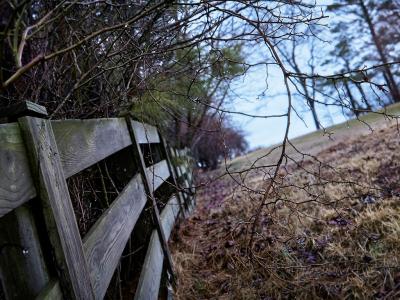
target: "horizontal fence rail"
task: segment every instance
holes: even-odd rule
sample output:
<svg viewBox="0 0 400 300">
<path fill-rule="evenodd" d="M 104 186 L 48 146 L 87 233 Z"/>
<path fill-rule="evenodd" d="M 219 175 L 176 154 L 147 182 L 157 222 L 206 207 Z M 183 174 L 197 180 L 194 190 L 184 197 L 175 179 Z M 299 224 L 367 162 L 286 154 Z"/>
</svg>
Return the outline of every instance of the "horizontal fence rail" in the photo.
<svg viewBox="0 0 400 300">
<path fill-rule="evenodd" d="M 174 278 L 174 271 L 168 247 L 168 240 L 175 224 L 180 217 L 187 217 L 195 205 L 191 167 L 193 163 L 187 150 L 177 150 L 169 147 L 158 131 L 156 127 L 126 118 L 51 121 L 44 119 L 46 109 L 28 103 L 23 107 L 29 110 L 15 122 L 0 125 L 0 174 L 0 278 L 5 299 L 103 299 L 128 241 L 135 238 L 132 233 L 146 207 L 151 209 L 154 227 L 150 229 L 151 233 L 145 257 L 136 288 L 135 299 L 158 299 L 164 271 L 169 272 L 167 278 Z M 67 185 L 66 179 L 113 155 L 117 154 L 131 146 L 130 154 L 137 168 L 136 173 L 91 227 L 84 237 L 80 236 Z M 162 160 L 145 162 L 142 145 L 160 145 Z M 175 192 L 164 205 L 158 206 L 156 195 L 163 184 L 174 186 Z M 47 237 L 41 238 L 44 231 Z"/>
<path fill-rule="evenodd" d="M 153 230 L 145 260 L 140 277 L 138 287 L 135 295 L 135 299 L 157 299 L 161 279 L 163 263 L 163 253 L 160 241 L 159 242 L 157 230 Z M 162 226 L 167 240 L 168 240 L 179 213 L 179 205 L 175 196 L 169 200 L 160 217 Z"/>
<path fill-rule="evenodd" d="M 85 255 L 89 266 L 91 280 L 94 286 L 95 295 L 97 299 L 103 299 L 108 285 L 104 285 L 104 281 L 109 283 L 117 266 L 125 246 L 144 206 L 146 202 L 146 195 L 143 186 L 142 179 L 138 173 L 129 183 L 107 211 L 101 216 L 84 239 L 83 243 Z"/>
</svg>

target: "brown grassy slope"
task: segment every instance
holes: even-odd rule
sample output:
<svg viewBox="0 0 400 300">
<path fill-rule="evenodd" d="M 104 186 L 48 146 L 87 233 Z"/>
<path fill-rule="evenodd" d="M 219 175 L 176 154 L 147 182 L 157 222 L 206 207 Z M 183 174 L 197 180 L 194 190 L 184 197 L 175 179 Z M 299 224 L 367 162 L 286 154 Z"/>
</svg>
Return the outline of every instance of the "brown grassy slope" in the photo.
<svg viewBox="0 0 400 300">
<path fill-rule="evenodd" d="M 251 220 L 260 198 L 258 194 L 249 192 L 239 188 L 226 177 L 214 182 L 198 192 L 198 207 L 193 216 L 181 225 L 175 235 L 171 246 L 178 275 L 178 287 L 176 293 L 177 299 L 330 299 L 347 298 L 351 299 L 398 298 L 400 290 L 400 169 L 399 134 L 396 125 L 351 139 L 347 137 L 316 153 L 322 164 L 308 157 L 297 164 L 289 163 L 270 199 L 271 204 L 264 208 L 251 251 L 253 255 L 250 261 L 248 254 L 248 242 Z M 247 185 L 262 191 L 266 184 L 263 174 L 259 172 L 250 176 Z"/>
<path fill-rule="evenodd" d="M 354 119 L 329 127 L 324 130 L 317 131 L 295 138 L 292 141 L 296 148 L 309 154 L 315 155 L 328 147 L 332 146 L 341 141 L 345 141 L 352 138 L 365 134 L 369 134 L 373 130 L 377 130 L 388 126 L 388 124 L 395 124 L 396 120 L 391 116 L 400 116 L 400 104 L 398 103 L 389 106 L 377 113 L 371 113 L 361 116 L 359 120 Z M 263 148 L 237 158 L 228 162 L 229 170 L 234 171 L 242 170 L 251 165 L 254 161 L 258 160 L 257 165 L 265 165 L 276 161 L 280 153 L 279 148 L 266 157 L 263 156 L 276 146 Z M 287 153 L 298 159 L 300 156 L 290 145 L 287 150 Z M 273 128 L 260 130 L 274 130 Z M 382 115 L 384 112 L 387 116 Z"/>
</svg>

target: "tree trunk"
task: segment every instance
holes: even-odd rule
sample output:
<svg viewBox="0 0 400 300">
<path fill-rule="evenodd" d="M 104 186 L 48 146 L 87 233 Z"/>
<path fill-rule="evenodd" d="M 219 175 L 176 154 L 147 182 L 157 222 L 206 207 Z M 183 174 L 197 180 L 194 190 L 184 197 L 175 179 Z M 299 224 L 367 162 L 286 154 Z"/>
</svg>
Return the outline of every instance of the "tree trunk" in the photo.
<svg viewBox="0 0 400 300">
<path fill-rule="evenodd" d="M 359 108 L 359 106 L 357 102 L 351 92 L 349 85 L 347 81 L 344 81 L 343 83 L 346 90 L 346 92 L 350 101 L 350 102 L 352 109 L 352 110 L 356 117 L 358 117 L 360 113 Z"/>
<path fill-rule="evenodd" d="M 307 84 L 306 79 L 301 79 L 300 82 L 304 92 L 304 96 L 306 97 L 306 100 L 310 109 L 312 113 L 313 118 L 316 129 L 319 130 L 320 128 L 320 126 L 317 113 L 315 107 L 314 98 L 311 98 L 310 95 Z M 297 73 L 301 73 L 296 61 L 295 60 L 294 55 L 293 58 L 293 62 L 294 68 Z"/>
<path fill-rule="evenodd" d="M 320 126 L 317 114 L 316 112 L 314 100 L 310 97 L 306 81 L 307 80 L 303 79 L 301 81 L 301 85 L 304 91 L 304 94 L 306 98 L 308 105 L 311 111 L 316 129 L 319 130 L 320 128 Z"/>
<path fill-rule="evenodd" d="M 367 98 L 363 89 L 361 85 L 359 84 L 355 84 L 355 85 L 357 88 L 361 96 L 362 102 L 364 102 L 366 106 L 366 108 L 370 111 L 372 111 L 372 107 L 367 99 Z"/>
<path fill-rule="evenodd" d="M 372 38 L 373 42 L 375 45 L 380 58 L 382 63 L 387 64 L 383 66 L 386 80 L 393 102 L 400 102 L 400 93 L 389 65 L 387 66 L 388 61 L 387 59 L 382 46 L 376 33 L 374 25 L 373 25 L 371 17 L 365 4 L 363 0 L 358 0 L 363 13 L 364 18 L 368 25 Z"/>
</svg>

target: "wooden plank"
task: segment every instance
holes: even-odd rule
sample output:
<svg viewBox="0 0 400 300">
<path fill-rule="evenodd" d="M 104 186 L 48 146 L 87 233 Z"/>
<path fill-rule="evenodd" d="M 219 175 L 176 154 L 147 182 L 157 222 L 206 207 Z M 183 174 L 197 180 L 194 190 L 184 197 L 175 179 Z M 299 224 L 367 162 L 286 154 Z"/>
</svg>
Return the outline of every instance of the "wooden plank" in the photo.
<svg viewBox="0 0 400 300">
<path fill-rule="evenodd" d="M 156 230 L 153 230 L 148 247 L 144 263 L 142 269 L 134 299 L 137 300 L 152 300 L 158 299 L 158 295 L 159 291 L 162 272 L 163 260 L 164 257 L 160 241 Z"/>
<path fill-rule="evenodd" d="M 152 189 L 150 186 L 150 181 L 143 157 L 142 151 L 135 131 L 132 124 L 132 120 L 128 117 L 126 117 L 126 121 L 129 126 L 128 126 L 133 146 L 132 148 L 133 152 L 133 156 L 136 161 L 138 167 L 143 178 L 144 185 L 146 193 L 148 196 L 148 207 L 151 207 L 153 211 L 153 218 L 156 229 L 160 240 L 163 253 L 166 258 L 166 264 L 169 271 L 173 281 L 174 279 L 174 272 L 172 260 L 166 239 L 161 225 L 160 216 L 157 204 L 153 192 L 155 185 L 154 183 Z M 155 170 L 152 171 L 155 173 Z"/>
<path fill-rule="evenodd" d="M 168 202 L 161 214 L 161 221 L 166 238 L 168 241 L 172 231 L 174 225 L 179 214 L 179 203 L 176 197 L 177 196 L 173 196 Z"/>
<path fill-rule="evenodd" d="M 185 202 L 182 194 L 177 183 L 176 170 L 175 166 L 173 165 L 170 156 L 170 149 L 165 139 L 160 135 L 159 136 L 161 145 L 161 149 L 165 157 L 173 185 L 174 185 L 176 194 L 180 207 L 180 211 L 183 217 L 186 218 L 185 213 Z"/>
<path fill-rule="evenodd" d="M 183 162 L 176 166 L 178 177 L 178 182 L 182 190 L 183 195 L 185 199 L 185 203 L 188 208 L 188 213 L 191 214 L 194 208 L 195 204 L 195 198 L 194 196 L 195 190 L 192 186 L 192 182 L 193 180 L 190 166 L 190 160 L 188 155 L 190 151 L 186 148 L 180 150 L 172 149 L 172 151 L 178 159 L 185 159 Z"/>
<path fill-rule="evenodd" d="M 132 127 L 135 133 L 135 136 L 139 144 L 141 144 L 160 143 L 158 132 L 156 127 L 140 122 L 131 120 Z"/>
<path fill-rule="evenodd" d="M 146 196 L 140 175 L 136 175 L 109 208 L 103 214 L 97 221 L 85 237 L 84 242 L 84 250 L 90 272 L 90 276 L 93 283 L 95 295 L 95 299 L 103 299 L 108 286 L 120 258 L 125 245 L 146 202 Z M 55 299 L 60 299 L 61 292 L 58 280 L 49 284 L 40 294 L 36 300 Z"/>
<path fill-rule="evenodd" d="M 112 204 L 103 214 L 84 238 L 84 250 L 88 265 L 96 299 L 103 299 L 110 281 L 117 266 L 125 246 L 140 214 L 145 205 L 147 198 L 140 174 L 137 174 L 128 184 L 118 197 Z"/>
<path fill-rule="evenodd" d="M 7 299 L 33 299 L 45 287 L 49 280 L 48 272 L 40 245 L 39 238 L 31 211 L 27 205 L 23 205 L 0 219 L 0 278 L 2 279 L 3 289 Z"/>
<path fill-rule="evenodd" d="M 46 108 L 35 103 L 29 101 L 25 101 L 20 103 L 19 103 L 3 108 L 0 109 L 0 118 L 7 118 L 9 123 L 10 119 L 15 122 L 19 117 L 30 115 L 28 116 L 34 116 L 39 117 L 47 115 L 47 111 Z"/>
<path fill-rule="evenodd" d="M 29 154 L 31 169 L 38 194 L 41 200 L 47 229 L 53 251 L 54 251 L 57 264 L 57 270 L 63 292 L 67 298 L 76 299 L 94 299 L 93 292 L 85 259 L 82 245 L 65 178 L 63 172 L 60 158 L 55 139 L 52 130 L 50 121 L 31 117 L 24 117 L 19 119 L 19 123 L 26 146 Z"/>
<path fill-rule="evenodd" d="M 69 177 L 114 153 L 130 145 L 131 141 L 126 123 L 124 119 L 95 119 L 91 120 L 79 120 L 51 121 L 59 153 L 65 176 Z M 19 127 L 17 123 L 1 124 L 0 127 L 0 217 L 36 196 L 36 193 L 29 168 L 29 163 Z"/>
<path fill-rule="evenodd" d="M 156 164 L 146 168 L 147 177 L 149 181 L 150 190 L 154 192 L 161 184 L 169 178 L 170 174 L 167 162 L 166 160 L 162 160 Z"/>
<path fill-rule="evenodd" d="M 158 299 L 158 295 L 159 291 L 164 257 L 160 241 L 156 230 L 153 230 L 146 255 L 146 257 L 142 269 L 134 299 L 139 300 L 143 299 L 148 300 Z M 169 200 L 160 217 L 161 223 L 167 241 L 171 233 L 174 224 L 179 212 L 179 204 L 177 198 L 174 196 Z"/>
<path fill-rule="evenodd" d="M 174 158 L 177 163 L 173 164 L 174 169 L 176 174 L 176 179 L 177 187 L 181 196 L 182 197 L 185 209 L 185 213 L 184 218 L 188 217 L 190 212 L 189 207 L 190 200 L 183 186 L 182 187 L 183 176 L 181 166 L 182 163 L 178 164 L 181 158 L 178 154 L 177 150 L 175 148 L 169 147 L 169 151 Z"/>
<path fill-rule="evenodd" d="M 186 162 L 184 167 L 185 171 L 185 178 L 187 182 L 190 193 L 194 194 L 195 192 L 195 190 L 193 186 L 193 169 L 191 166 L 192 162 L 190 158 L 188 156 L 188 160 Z"/>
<path fill-rule="evenodd" d="M 184 174 L 183 175 L 182 170 L 179 166 L 177 167 L 178 173 L 178 178 L 181 179 Z"/>
<path fill-rule="evenodd" d="M 52 126 L 64 171 L 66 178 L 71 176 L 131 144 L 131 140 L 125 119 L 121 118 L 112 118 L 108 119 L 74 120 L 52 121 Z"/>
<path fill-rule="evenodd" d="M 183 162 L 177 166 L 179 167 L 182 177 L 183 176 L 187 175 L 186 174 L 187 168 L 186 170 L 185 162 Z"/>
<path fill-rule="evenodd" d="M 182 178 L 182 177 L 184 174 L 182 166 L 185 163 L 183 162 L 182 161 L 182 157 L 180 155 L 178 150 L 176 149 L 171 149 L 173 154 L 175 158 L 178 162 L 176 165 L 178 179 Z"/>
<path fill-rule="evenodd" d="M 46 285 L 49 281 L 49 275 L 41 247 L 35 220 L 32 211 L 32 207 L 28 205 L 23 205 L 0 218 L 0 239 L 1 243 L 0 268 L 0 278 L 2 279 L 3 291 L 7 299 L 30 299 L 35 297 Z M 46 108 L 31 102 L 26 101 L 15 105 L 0 109 L 0 115 L 8 123 L 16 120 L 21 116 L 47 116 Z M 23 145 L 18 123 L 17 133 L 10 131 L 6 134 L 12 133 Z M 25 153 L 21 159 L 25 161 L 26 168 L 29 172 L 29 164 Z M 6 162 L 5 166 L 6 171 L 10 166 L 10 162 Z M 25 151 L 24 144 L 22 149 Z M 33 186 L 33 183 L 27 186 Z M 36 204 L 36 201 L 30 204 Z"/>
<path fill-rule="evenodd" d="M 24 143 L 17 123 L 12 123 L 8 124 L 1 124 L 0 127 L 0 217 L 2 216 L 36 196 L 36 192 L 34 187 Z"/>
</svg>

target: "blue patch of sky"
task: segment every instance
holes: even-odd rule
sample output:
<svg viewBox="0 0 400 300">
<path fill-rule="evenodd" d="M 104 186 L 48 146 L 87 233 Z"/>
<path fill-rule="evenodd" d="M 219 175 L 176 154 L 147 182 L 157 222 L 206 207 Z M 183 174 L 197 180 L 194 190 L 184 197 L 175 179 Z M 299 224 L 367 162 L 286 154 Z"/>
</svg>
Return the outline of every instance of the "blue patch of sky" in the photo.
<svg viewBox="0 0 400 300">
<path fill-rule="evenodd" d="M 267 75 L 264 67 L 252 69 L 242 80 L 236 82 L 232 87 L 236 95 L 231 106 L 236 111 L 256 115 L 268 115 L 283 114 L 287 112 L 288 100 L 280 70 L 275 67 L 271 67 Z M 281 142 L 284 136 L 287 121 L 286 117 L 271 118 L 253 117 L 255 118 L 232 114 L 231 118 L 234 124 L 240 127 L 245 131 L 247 140 L 251 149 L 267 146 Z M 299 115 L 292 111 L 291 124 L 289 132 L 289 138 L 293 138 L 314 131 L 315 127 L 310 110 L 303 99 L 299 97 L 294 97 L 294 107 Z M 341 110 L 334 107 L 321 107 L 317 106 L 317 111 L 323 126 L 328 126 L 338 123 L 343 122 L 345 118 Z M 266 86 L 269 87 L 265 92 Z"/>
<path fill-rule="evenodd" d="M 288 105 L 288 99 L 283 80 L 282 73 L 277 66 L 269 66 L 267 70 L 264 64 L 251 68 L 246 74 L 232 85 L 233 95 L 230 107 L 232 110 L 248 114 L 259 115 L 270 115 L 286 113 Z M 244 130 L 250 149 L 269 146 L 275 144 L 281 143 L 283 139 L 286 127 L 287 117 L 273 118 L 254 118 L 236 114 L 232 114 L 231 119 L 235 125 L 239 126 Z M 291 124 L 289 132 L 289 138 L 294 138 L 314 131 L 315 127 L 311 112 L 303 97 L 298 95 L 294 95 L 292 103 L 296 112 L 292 111 Z M 348 118 L 341 108 L 334 106 L 317 105 L 316 108 L 320 122 L 323 127 L 327 127 L 344 121 Z M 259 47 L 253 47 L 250 49 L 245 49 L 247 63 L 255 63 L 268 59 L 262 55 L 267 51 L 266 47 L 260 45 Z M 301 54 L 299 58 L 301 69 L 305 68 L 309 57 L 305 48 L 300 50 Z M 323 49 L 325 54 L 332 47 L 329 41 L 329 29 L 326 27 L 324 39 L 328 42 L 322 44 Z M 322 8 L 331 1 L 319 1 Z M 334 18 L 331 15 L 325 22 L 326 26 Z M 332 74 L 335 70 L 332 69 L 324 74 Z M 291 91 L 296 94 L 294 90 Z"/>
</svg>

